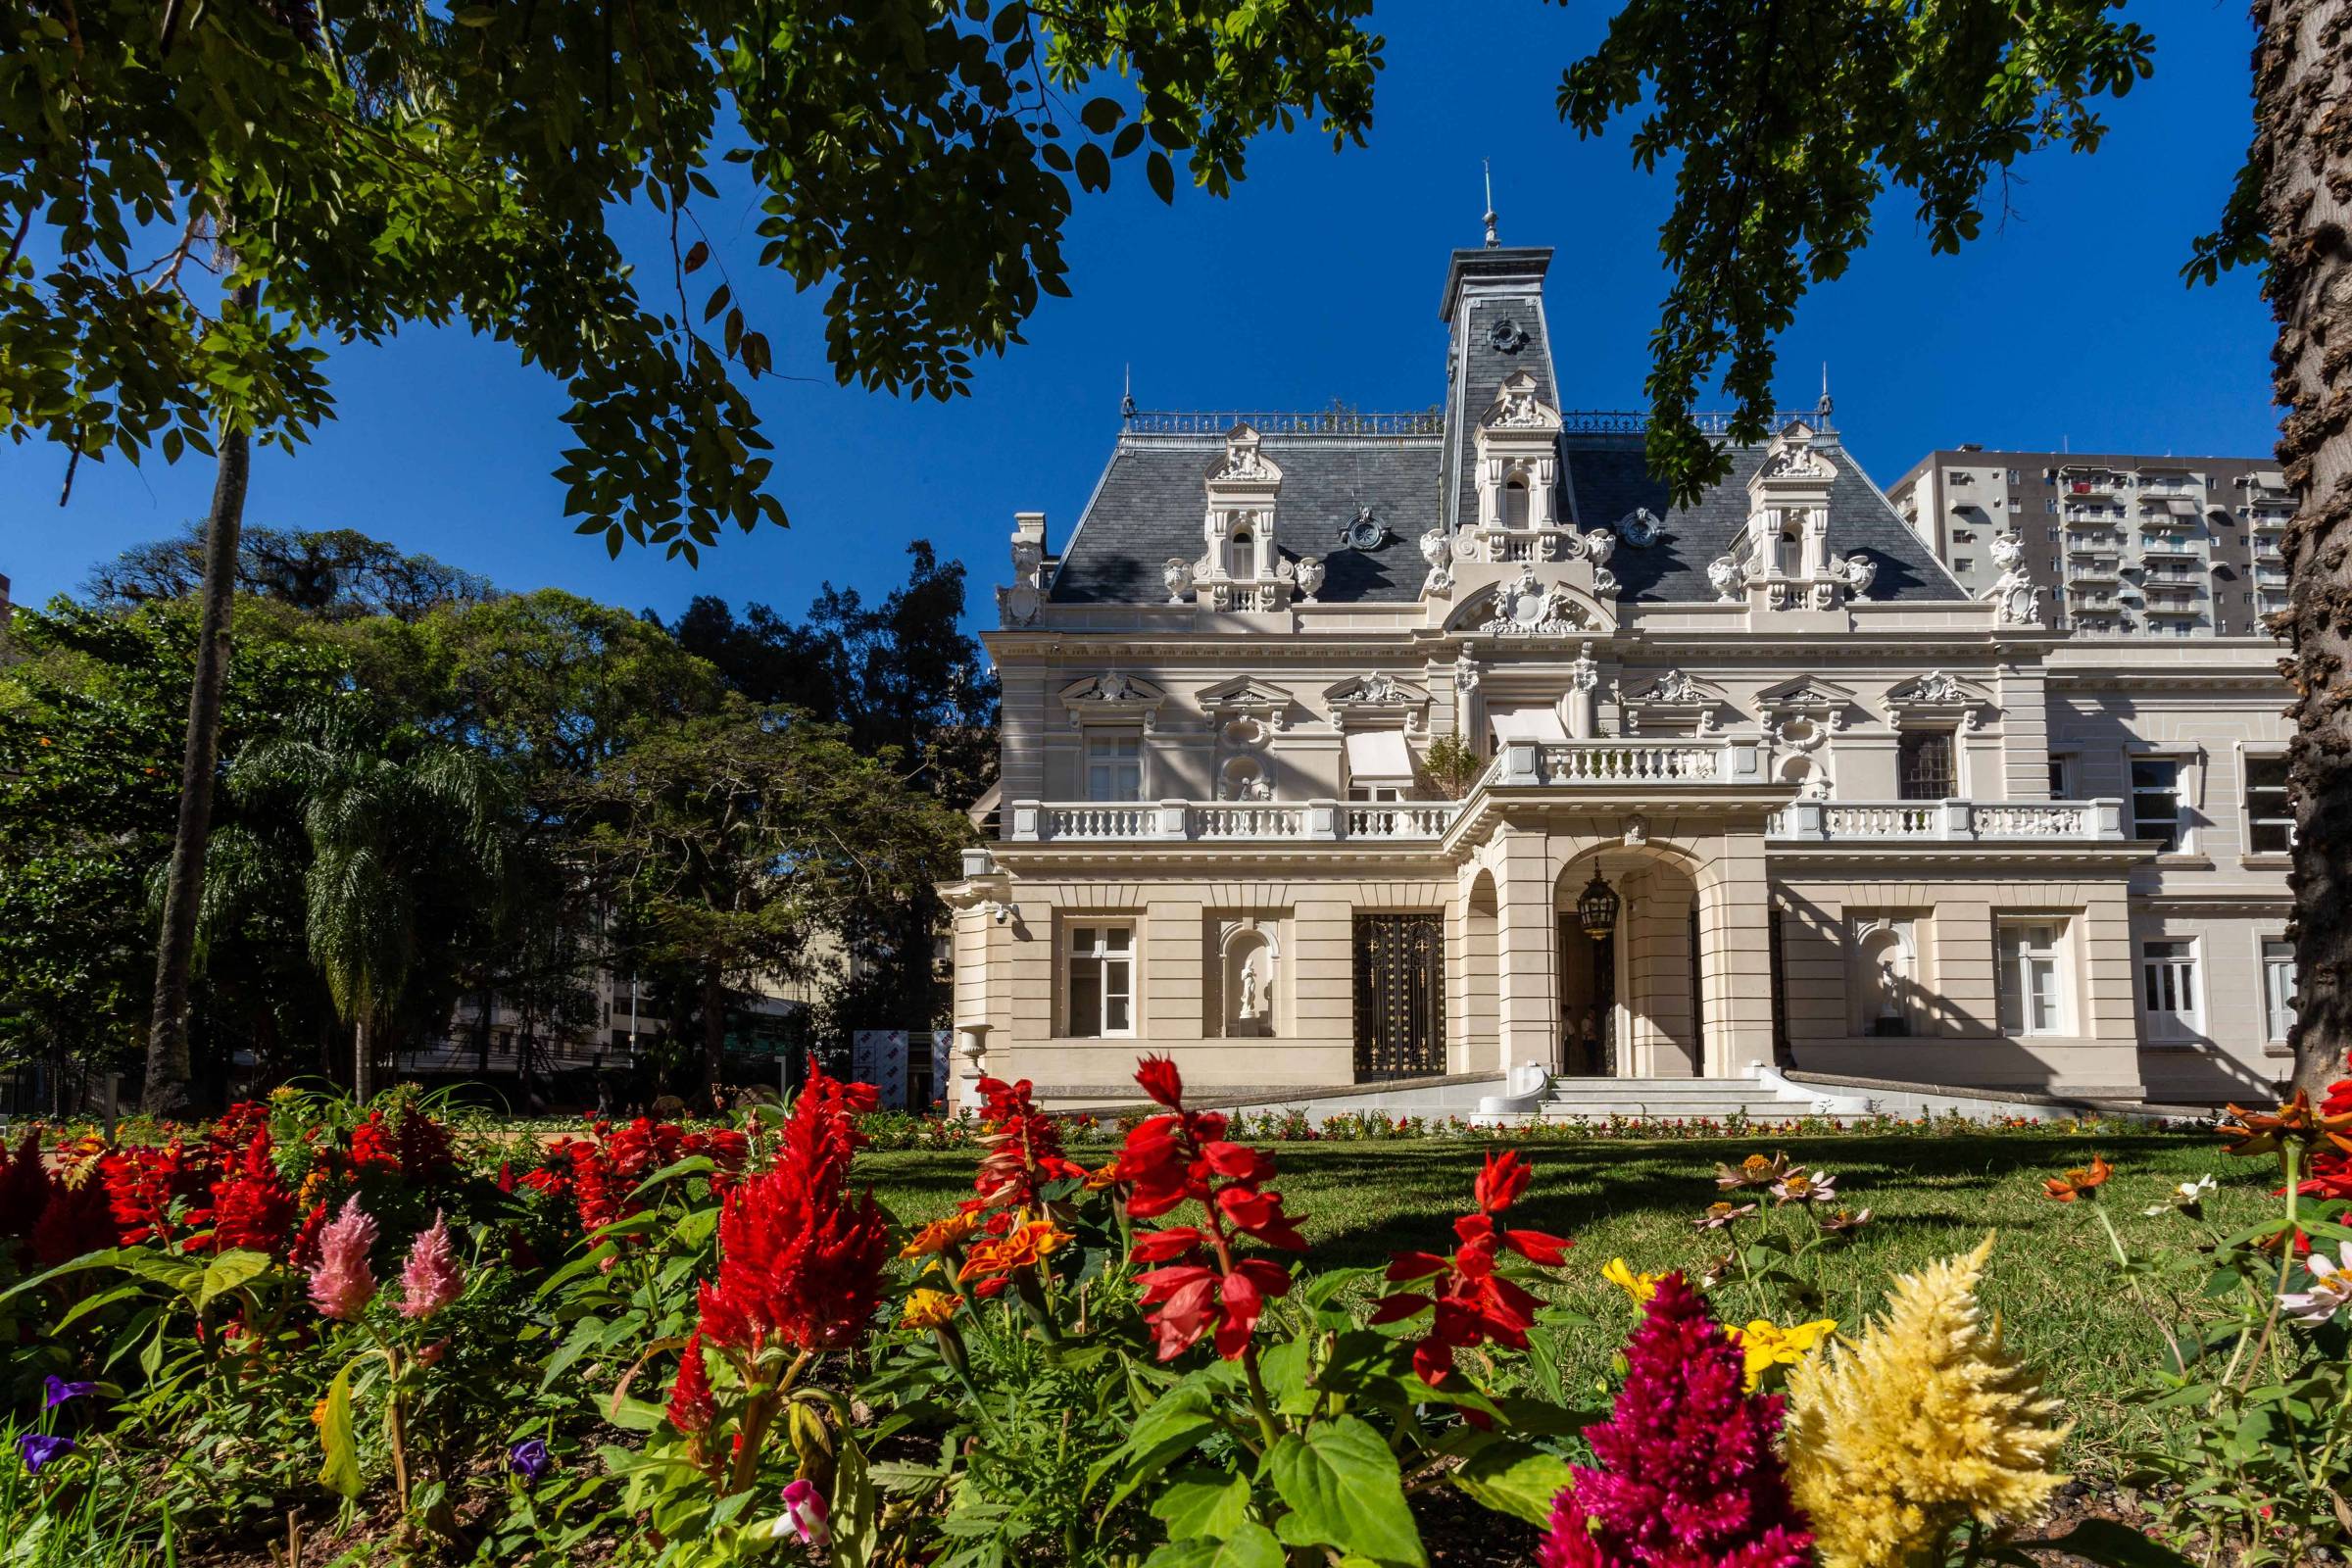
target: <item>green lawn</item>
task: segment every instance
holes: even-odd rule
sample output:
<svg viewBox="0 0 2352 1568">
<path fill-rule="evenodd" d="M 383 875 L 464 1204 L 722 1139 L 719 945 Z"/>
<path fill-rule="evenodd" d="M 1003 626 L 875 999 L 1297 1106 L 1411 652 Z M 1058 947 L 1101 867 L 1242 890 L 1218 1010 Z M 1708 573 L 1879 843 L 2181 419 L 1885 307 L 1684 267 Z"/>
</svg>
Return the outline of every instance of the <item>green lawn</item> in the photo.
<svg viewBox="0 0 2352 1568">
<path fill-rule="evenodd" d="M 2082 1473 L 2105 1473 L 2148 1419 L 2118 1397 L 2142 1381 L 2162 1343 L 2151 1310 L 2123 1287 L 2095 1214 L 2043 1197 L 2039 1180 L 2100 1152 L 2116 1167 L 2105 1200 L 2127 1246 L 2136 1253 L 2181 1252 L 2259 1219 L 2270 1162 L 2227 1159 L 2208 1136 L 2105 1130 L 2083 1135 L 1838 1136 L 1813 1139 L 1705 1142 L 1568 1142 L 1526 1146 L 1537 1177 L 1513 1219 L 1577 1241 L 1556 1298 L 1600 1320 L 1605 1329 L 1571 1331 L 1569 1349 L 1580 1376 L 1598 1387 L 1632 1311 L 1624 1296 L 1597 1277 L 1602 1264 L 1621 1254 L 1638 1270 L 1699 1269 L 1723 1251 L 1719 1234 L 1695 1230 L 1690 1221 L 1717 1197 L 1712 1165 L 1778 1148 L 1834 1175 L 1841 1198 L 1877 1215 L 1852 1246 L 1824 1261 L 1825 1313 L 1854 1328 L 1878 1303 L 1890 1275 L 1972 1246 L 1989 1229 L 2001 1234 L 1984 1298 L 2001 1318 L 2013 1348 L 2037 1369 L 2079 1421 L 2071 1461 Z M 1477 1144 L 1433 1141 L 1274 1145 L 1288 1202 L 1327 1265 L 1378 1263 L 1393 1250 L 1449 1248 L 1451 1218 L 1465 1209 L 1482 1152 Z M 882 1199 L 908 1222 L 937 1216 L 968 1192 L 973 1155 L 927 1152 L 865 1154 L 859 1165 Z M 2201 1219 L 2141 1213 L 2180 1184 L 2211 1172 L 2223 1183 Z M 1761 1315 L 1748 1288 L 1733 1282 L 1714 1293 L 1726 1317 Z M 2191 1300 L 2154 1302 L 2175 1323 L 2195 1315 Z"/>
</svg>

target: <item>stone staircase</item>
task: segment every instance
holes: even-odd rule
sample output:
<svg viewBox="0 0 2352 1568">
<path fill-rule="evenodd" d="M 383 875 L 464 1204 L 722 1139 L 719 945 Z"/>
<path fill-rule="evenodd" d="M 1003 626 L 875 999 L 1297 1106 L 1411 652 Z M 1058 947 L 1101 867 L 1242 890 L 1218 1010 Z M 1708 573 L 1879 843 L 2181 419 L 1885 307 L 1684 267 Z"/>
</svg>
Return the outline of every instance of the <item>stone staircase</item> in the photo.
<svg viewBox="0 0 2352 1568">
<path fill-rule="evenodd" d="M 1785 1098 L 1774 1086 L 1751 1077 L 1658 1079 L 1554 1077 L 1549 1096 L 1537 1109 L 1543 1120 L 1605 1121 L 1612 1117 L 1656 1120 L 1721 1120 L 1737 1115 L 1759 1121 L 1782 1121 L 1814 1113 L 1814 1097 Z"/>
</svg>

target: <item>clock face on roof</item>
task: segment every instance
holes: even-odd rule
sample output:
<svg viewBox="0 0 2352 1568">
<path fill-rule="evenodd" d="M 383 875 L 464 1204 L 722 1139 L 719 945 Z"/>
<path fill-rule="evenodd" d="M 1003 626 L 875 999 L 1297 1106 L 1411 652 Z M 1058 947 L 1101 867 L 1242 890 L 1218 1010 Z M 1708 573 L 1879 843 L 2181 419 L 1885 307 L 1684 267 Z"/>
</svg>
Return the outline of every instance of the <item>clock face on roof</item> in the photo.
<svg viewBox="0 0 2352 1568">
<path fill-rule="evenodd" d="M 1497 351 L 1507 355 L 1516 353 L 1528 344 L 1529 336 L 1511 318 L 1506 317 L 1496 320 L 1490 329 L 1489 338 L 1491 345 Z"/>
<path fill-rule="evenodd" d="M 1391 536 L 1386 526 L 1375 518 L 1371 508 L 1360 508 L 1352 519 L 1342 524 L 1338 534 L 1343 545 L 1361 551 L 1378 550 L 1387 544 Z"/>
</svg>

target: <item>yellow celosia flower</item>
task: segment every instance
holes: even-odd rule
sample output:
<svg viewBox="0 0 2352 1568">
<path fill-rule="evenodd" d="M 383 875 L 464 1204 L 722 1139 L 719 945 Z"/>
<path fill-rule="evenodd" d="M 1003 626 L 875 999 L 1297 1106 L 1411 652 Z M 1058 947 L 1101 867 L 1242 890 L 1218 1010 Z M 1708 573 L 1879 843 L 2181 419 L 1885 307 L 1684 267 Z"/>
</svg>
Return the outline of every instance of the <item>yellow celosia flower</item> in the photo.
<svg viewBox="0 0 2352 1568">
<path fill-rule="evenodd" d="M 1786 1444 L 1791 1491 L 1814 1522 L 1823 1568 L 1886 1568 L 1916 1561 L 1942 1561 L 1942 1541 L 1967 1517 L 1993 1528 L 2024 1523 L 2038 1515 L 2053 1490 L 2066 1479 L 2050 1466 L 2071 1425 L 2056 1422 L 2057 1401 L 2043 1398 L 2033 1376 L 2004 1352 L 1997 1324 L 1984 1325 L 1975 1292 L 1993 1243 L 1990 1236 L 1971 1253 L 1897 1279 L 1885 1316 L 1861 1337 L 1800 1361 L 1790 1377 Z"/>
<path fill-rule="evenodd" d="M 902 1327 L 913 1329 L 931 1329 L 946 1323 L 955 1313 L 959 1303 L 958 1298 L 951 1293 L 919 1288 L 909 1293 L 901 1322 Z"/>
<path fill-rule="evenodd" d="M 1602 1278 L 1625 1292 L 1637 1306 L 1645 1304 L 1654 1295 L 1663 1275 L 1646 1273 L 1636 1274 L 1622 1257 L 1614 1257 L 1601 1270 Z"/>
<path fill-rule="evenodd" d="M 1745 1372 L 1744 1391 L 1754 1393 L 1771 1367 L 1778 1365 L 1795 1366 L 1807 1353 L 1836 1334 L 1838 1320 L 1820 1319 L 1784 1328 L 1765 1319 L 1755 1319 L 1740 1329 L 1728 1330 L 1742 1351 Z"/>
</svg>

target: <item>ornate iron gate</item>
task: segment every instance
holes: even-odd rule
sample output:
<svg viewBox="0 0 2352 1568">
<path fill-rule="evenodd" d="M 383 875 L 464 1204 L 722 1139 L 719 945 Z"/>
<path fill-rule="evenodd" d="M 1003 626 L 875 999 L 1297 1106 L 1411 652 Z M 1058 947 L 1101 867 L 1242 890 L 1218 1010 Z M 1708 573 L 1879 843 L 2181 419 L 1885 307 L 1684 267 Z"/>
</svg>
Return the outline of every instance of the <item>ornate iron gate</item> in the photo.
<svg viewBox="0 0 2352 1568">
<path fill-rule="evenodd" d="M 1355 996 L 1355 1078 L 1360 1081 L 1437 1074 L 1445 1071 L 1444 944 L 1440 917 L 1433 914 L 1357 914 L 1353 918 Z"/>
</svg>

